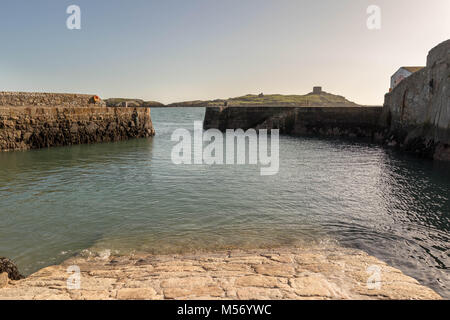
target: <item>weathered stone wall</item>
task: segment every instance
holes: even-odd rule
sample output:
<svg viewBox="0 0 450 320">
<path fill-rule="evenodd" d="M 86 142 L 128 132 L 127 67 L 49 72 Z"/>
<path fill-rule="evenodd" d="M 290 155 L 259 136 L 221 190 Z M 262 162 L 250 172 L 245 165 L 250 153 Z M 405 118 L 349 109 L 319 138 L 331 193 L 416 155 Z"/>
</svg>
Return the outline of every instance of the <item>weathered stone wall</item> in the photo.
<svg viewBox="0 0 450 320">
<path fill-rule="evenodd" d="M 95 95 L 77 94 L 70 94 L 48 93 L 38 93 L 16 92 L 0 92 L 0 106 L 43 106 L 47 107 L 54 106 L 62 106 L 85 107 L 89 106 L 93 103 L 92 99 Z M 103 106 L 107 104 L 100 102 L 96 104 Z"/>
<path fill-rule="evenodd" d="M 205 129 L 214 128 L 224 131 L 227 129 L 242 129 L 246 130 L 250 128 L 254 128 L 269 118 L 294 109 L 293 108 L 275 107 L 208 107 L 205 112 L 204 127 Z"/>
<path fill-rule="evenodd" d="M 246 130 L 250 128 L 263 129 L 279 129 L 281 134 L 298 135 L 306 135 L 361 137 L 376 138 L 375 136 L 382 131 L 379 125 L 379 118 L 382 111 L 382 107 L 364 107 L 301 107 L 297 108 L 289 107 L 249 107 L 207 108 L 205 116 L 204 129 L 215 128 L 224 131 L 227 129 L 241 129 Z"/>
<path fill-rule="evenodd" d="M 82 107 L 62 106 L 58 107 L 20 106 L 0 106 L 0 151 L 13 150 L 21 150 L 87 143 L 105 142 L 122 140 L 132 138 L 148 137 L 154 135 L 154 131 L 150 115 L 150 108 L 111 108 L 93 105 L 87 105 Z M 60 100 L 64 104 L 71 104 L 70 100 Z M 15 103 L 23 103 L 18 101 Z"/>
<path fill-rule="evenodd" d="M 426 157 L 450 161 L 450 39 L 431 50 L 428 56 L 426 68 L 422 69 L 401 82 L 394 90 L 386 95 L 381 124 L 389 127 L 385 142 L 393 146 L 397 146 L 405 150 L 419 154 Z"/>
</svg>

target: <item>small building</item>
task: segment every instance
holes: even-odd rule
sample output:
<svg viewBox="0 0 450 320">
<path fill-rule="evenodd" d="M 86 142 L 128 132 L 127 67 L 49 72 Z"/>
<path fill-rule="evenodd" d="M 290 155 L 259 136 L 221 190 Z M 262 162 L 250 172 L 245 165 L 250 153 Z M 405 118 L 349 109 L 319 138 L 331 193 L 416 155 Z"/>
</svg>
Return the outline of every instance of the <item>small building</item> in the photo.
<svg viewBox="0 0 450 320">
<path fill-rule="evenodd" d="M 321 94 L 322 92 L 322 87 L 318 86 L 314 86 L 316 87 L 313 87 L 313 94 Z"/>
<path fill-rule="evenodd" d="M 425 67 L 419 66 L 404 66 L 399 69 L 391 78 L 390 90 L 388 91 L 391 91 L 404 79 L 408 77 L 414 73 L 420 70 Z"/>
</svg>

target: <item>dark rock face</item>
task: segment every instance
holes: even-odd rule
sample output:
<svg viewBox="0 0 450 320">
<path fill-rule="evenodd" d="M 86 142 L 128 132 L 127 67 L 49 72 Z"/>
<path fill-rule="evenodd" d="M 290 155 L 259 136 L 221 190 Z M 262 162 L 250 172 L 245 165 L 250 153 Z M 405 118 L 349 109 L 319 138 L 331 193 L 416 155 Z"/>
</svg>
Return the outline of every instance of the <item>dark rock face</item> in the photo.
<svg viewBox="0 0 450 320">
<path fill-rule="evenodd" d="M 250 128 L 261 129 L 279 129 L 281 134 L 305 136 L 365 137 L 363 138 L 377 139 L 382 133 L 383 128 L 379 124 L 379 118 L 382 111 L 382 107 L 364 107 L 249 107 L 207 108 L 205 116 L 204 125 L 204 129 L 215 128 L 224 131 L 227 129 L 241 129 L 246 130 Z"/>
<path fill-rule="evenodd" d="M 20 280 L 24 278 L 20 273 L 18 269 L 12 261 L 6 258 L 4 258 L 0 257 L 0 274 L 5 273 L 9 274 L 8 275 L 9 279 L 14 280 Z"/>
<path fill-rule="evenodd" d="M 385 96 L 385 101 L 381 123 L 388 128 L 384 142 L 389 145 L 398 147 L 406 151 L 415 153 L 424 157 L 450 161 L 450 40 L 447 40 L 430 51 L 427 61 L 427 66 L 404 80 L 391 92 Z"/>
</svg>

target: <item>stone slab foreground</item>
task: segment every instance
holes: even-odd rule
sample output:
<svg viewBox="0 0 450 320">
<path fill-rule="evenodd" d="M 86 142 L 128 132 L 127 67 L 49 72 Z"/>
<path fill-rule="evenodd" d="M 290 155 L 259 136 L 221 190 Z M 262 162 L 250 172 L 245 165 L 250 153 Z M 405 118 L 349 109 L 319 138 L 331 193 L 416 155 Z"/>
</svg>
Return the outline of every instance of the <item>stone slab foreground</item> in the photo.
<svg viewBox="0 0 450 320">
<path fill-rule="evenodd" d="M 320 248 L 294 248 L 245 250 L 236 250 L 214 253 L 201 253 L 189 255 L 153 255 L 74 257 L 60 265 L 47 267 L 20 281 L 4 281 L 0 293 L 0 299 L 87 299 L 246 299 L 393 299 L 441 299 L 439 295 L 432 290 L 419 284 L 416 280 L 389 266 L 383 262 L 361 251 L 336 247 Z M 68 280 L 73 273 L 67 272 L 70 266 L 80 267 L 80 289 L 68 289 Z M 76 279 L 69 284 L 77 284 Z"/>
</svg>

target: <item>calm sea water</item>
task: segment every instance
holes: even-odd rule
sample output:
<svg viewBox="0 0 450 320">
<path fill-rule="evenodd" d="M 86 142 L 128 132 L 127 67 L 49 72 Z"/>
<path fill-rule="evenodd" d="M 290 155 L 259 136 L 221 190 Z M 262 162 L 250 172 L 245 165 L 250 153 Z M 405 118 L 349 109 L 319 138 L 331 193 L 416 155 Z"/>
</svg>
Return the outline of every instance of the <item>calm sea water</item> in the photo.
<svg viewBox="0 0 450 320">
<path fill-rule="evenodd" d="M 378 146 L 355 142 L 285 137 L 280 137 L 280 172 L 274 176 L 260 176 L 259 167 L 250 165 L 239 166 L 173 165 L 170 159 L 173 143 L 170 139 L 171 133 L 179 127 L 193 129 L 193 120 L 203 120 L 204 109 L 184 109 L 152 109 L 152 116 L 157 132 L 155 138 L 113 143 L 65 147 L 23 152 L 0 153 L 0 255 L 14 259 L 23 273 L 28 274 L 46 266 L 60 262 L 86 249 L 100 252 L 107 250 L 119 254 L 138 252 L 168 253 L 241 247 L 250 248 L 319 243 L 334 241 L 348 247 L 359 248 L 400 269 L 449 298 L 450 278 L 450 166 L 446 164 L 418 159 L 388 151 Z"/>
</svg>

